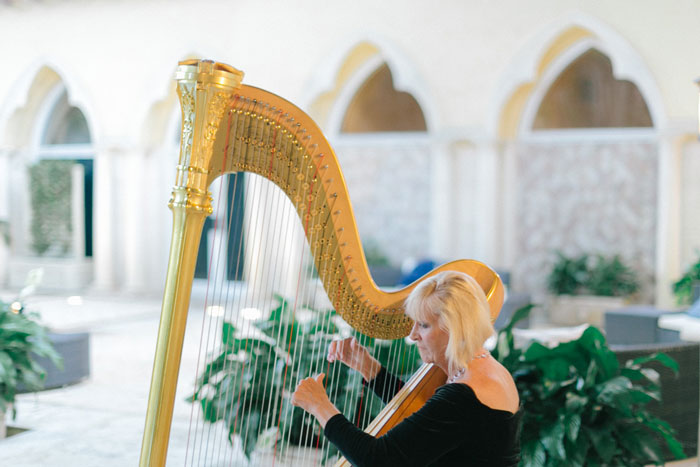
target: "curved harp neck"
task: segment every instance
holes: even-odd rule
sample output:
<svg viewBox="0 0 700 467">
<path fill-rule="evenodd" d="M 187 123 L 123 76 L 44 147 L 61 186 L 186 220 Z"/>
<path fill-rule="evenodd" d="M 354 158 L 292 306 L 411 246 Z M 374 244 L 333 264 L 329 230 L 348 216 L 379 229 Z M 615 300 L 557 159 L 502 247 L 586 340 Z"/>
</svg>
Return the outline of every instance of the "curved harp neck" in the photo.
<svg viewBox="0 0 700 467">
<path fill-rule="evenodd" d="M 415 284 L 395 292 L 384 292 L 376 286 L 370 275 L 357 229 L 345 182 L 334 152 L 320 130 L 308 115 L 289 102 L 271 93 L 246 85 L 238 86 L 242 74 L 230 67 L 209 62 L 184 62 L 178 70 L 177 76 L 183 111 L 183 144 L 178 179 L 192 192 L 193 202 L 206 196 L 206 187 L 220 174 L 243 171 L 252 172 L 269 179 L 283 190 L 292 202 L 302 223 L 316 267 L 327 294 L 337 311 L 352 327 L 372 337 L 391 339 L 405 337 L 413 324 L 403 313 L 403 302 Z M 434 270 L 431 275 L 446 269 L 456 269 L 475 275 L 488 295 L 501 295 L 498 305 L 491 309 L 497 314 L 502 302 L 502 290 L 498 276 L 483 264 L 476 262 L 455 262 Z"/>
</svg>

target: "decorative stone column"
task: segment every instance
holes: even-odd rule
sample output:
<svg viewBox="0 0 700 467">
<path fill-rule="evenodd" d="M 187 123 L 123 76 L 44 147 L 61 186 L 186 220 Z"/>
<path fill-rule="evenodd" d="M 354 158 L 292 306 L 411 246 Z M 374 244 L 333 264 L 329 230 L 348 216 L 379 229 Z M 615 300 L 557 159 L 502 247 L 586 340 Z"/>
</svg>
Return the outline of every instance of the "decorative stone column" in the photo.
<svg viewBox="0 0 700 467">
<path fill-rule="evenodd" d="M 659 172 L 658 190 L 657 229 L 656 280 L 655 301 L 658 308 L 671 308 L 676 305 L 672 290 L 672 285 L 682 274 L 680 262 L 681 250 L 680 246 L 681 230 L 681 212 L 682 168 L 683 148 L 686 143 L 695 139 L 695 134 L 673 132 L 675 133 L 662 135 L 659 142 L 658 174 Z"/>
<path fill-rule="evenodd" d="M 475 227 L 475 247 L 477 254 L 476 258 L 494 267 L 503 267 L 505 259 L 503 255 L 503 229 L 501 222 L 504 205 L 502 201 L 507 190 L 512 190 L 514 186 L 505 184 L 499 176 L 503 169 L 496 141 L 482 141 L 477 144 L 476 164 L 474 168 L 476 174 Z"/>
<path fill-rule="evenodd" d="M 9 162 L 9 150 L 5 149 L 0 149 L 0 289 L 4 287 L 6 283 L 8 271 L 8 261 L 10 252 L 9 248 L 10 246 L 6 239 L 9 238 L 10 230 L 10 224 L 9 207 L 10 203 L 9 192 L 10 179 Z"/>
<path fill-rule="evenodd" d="M 148 246 L 148 233 L 153 227 L 151 223 L 157 219 L 149 219 L 145 216 L 146 211 L 145 186 L 150 175 L 145 173 L 142 159 L 143 155 L 133 150 L 126 150 L 120 157 L 122 169 L 122 173 L 128 174 L 119 182 L 119 210 L 120 216 L 123 220 L 123 225 L 117 226 L 124 240 L 123 287 L 130 292 L 141 292 L 145 289 L 148 259 L 146 253 Z"/>
<path fill-rule="evenodd" d="M 113 181 L 113 174 L 118 169 L 113 162 L 114 156 L 111 150 L 98 150 L 95 156 L 94 165 L 94 222 L 93 226 L 94 238 L 93 247 L 94 271 L 94 278 L 93 287 L 98 290 L 112 290 L 116 287 L 115 260 L 117 252 L 115 246 L 115 189 Z"/>
<path fill-rule="evenodd" d="M 450 182 L 451 164 L 449 148 L 441 142 L 437 144 L 431 144 L 432 150 L 430 155 L 431 167 L 431 190 L 430 248 L 429 254 L 434 258 L 439 259 L 449 257 L 450 249 L 450 221 L 452 201 L 450 195 L 451 186 Z"/>
</svg>

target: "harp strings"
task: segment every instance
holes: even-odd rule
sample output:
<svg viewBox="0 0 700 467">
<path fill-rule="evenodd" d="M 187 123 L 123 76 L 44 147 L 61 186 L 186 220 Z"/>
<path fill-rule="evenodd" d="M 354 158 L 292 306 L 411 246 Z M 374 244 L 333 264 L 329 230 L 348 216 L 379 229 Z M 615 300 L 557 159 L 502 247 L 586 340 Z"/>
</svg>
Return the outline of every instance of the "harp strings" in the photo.
<svg viewBox="0 0 700 467">
<path fill-rule="evenodd" d="M 213 333 L 217 335 L 218 323 L 214 316 L 221 313 L 221 309 L 219 304 L 214 305 L 216 296 L 220 295 L 216 289 L 222 285 L 218 277 L 222 255 L 213 253 L 220 249 L 223 243 L 219 240 L 222 220 L 223 210 L 217 210 L 214 219 L 214 231 L 212 249 L 212 255 L 207 250 L 207 276 L 206 289 L 202 314 L 202 324 L 200 334 L 200 345 L 198 353 L 197 368 L 200 368 L 207 357 L 207 351 L 210 347 L 209 343 L 213 340 L 211 328 L 215 329 Z M 203 456 L 207 457 L 209 451 L 208 446 L 214 438 L 211 433 L 219 428 L 212 425 L 205 425 L 201 405 L 193 402 L 190 418 L 190 428 L 186 448 L 185 465 L 192 448 L 192 465 L 201 464 Z M 218 194 L 215 206 L 221 206 L 224 189 L 224 177 L 218 181 Z M 206 371 L 198 376 L 197 380 L 212 379 L 211 371 Z M 205 242 L 200 249 L 209 244 L 206 237 Z M 231 121 L 229 114 L 229 126 Z M 207 362 L 208 367 L 211 362 Z"/>
<path fill-rule="evenodd" d="M 327 209 L 320 209 L 311 196 L 321 181 L 322 154 L 316 154 L 313 145 L 302 148 L 314 163 L 301 165 L 306 180 L 311 180 L 308 187 L 294 177 L 295 172 L 288 169 L 285 183 L 301 196 L 290 203 L 287 195 L 270 181 L 274 165 L 296 150 L 289 135 L 280 130 L 280 120 L 289 118 L 277 109 L 263 109 L 273 120 L 260 118 L 262 104 L 247 99 L 227 114 L 226 153 L 230 157 L 229 146 L 267 134 L 266 171 L 261 161 L 255 174 L 220 177 L 215 206 L 225 206 L 227 191 L 232 193 L 227 212 L 217 208 L 204 306 L 197 367 L 204 370 L 196 379 L 223 390 L 225 402 L 204 407 L 198 400 L 193 402 L 185 463 L 191 451 L 191 465 L 230 465 L 235 461 L 234 456 L 257 438 L 259 444 L 273 428 L 273 464 L 282 452 L 278 447 L 290 445 L 294 433 L 288 429 L 300 409 L 290 410 L 290 396 L 299 379 L 322 372 L 327 374 L 324 384 L 331 387 L 330 395 L 334 400 L 343 389 L 336 383 L 341 377 L 342 363 L 324 364 L 326 350 L 323 339 L 307 343 L 312 337 L 330 335 L 335 326 L 329 315 L 320 313 L 305 317 L 305 328 L 321 330 L 312 336 L 305 334 L 297 324 L 286 334 L 283 326 L 277 326 L 275 336 L 264 335 L 258 327 L 276 306 L 275 294 L 291 291 L 293 296 L 286 297 L 292 322 L 305 312 L 303 304 L 314 310 L 320 307 L 316 300 L 312 267 L 306 267 L 304 260 L 316 255 L 307 263 L 314 264 L 327 291 L 334 276 L 328 273 L 337 264 L 327 252 L 331 247 L 331 241 L 323 241 L 323 230 L 312 227 L 329 222 L 334 208 L 334 197 L 327 198 Z M 363 427 L 367 425 L 376 409 L 377 399 L 366 394 L 360 385 L 355 385 L 339 409 Z M 317 446 L 314 451 L 305 451 L 303 462 L 319 464 L 328 456 L 330 444 L 320 445 L 320 429 L 312 416 L 302 413 L 301 445 Z M 266 370 L 254 360 L 271 347 L 283 353 L 284 375 Z M 245 204 L 243 230 L 234 246 L 228 244 L 238 214 L 230 211 Z M 247 143 L 237 157 L 249 162 L 261 157 L 259 148 Z M 388 357 L 388 367 L 398 370 L 404 357 L 392 345 Z M 234 282 L 225 274 L 234 262 L 236 271 L 244 269 L 245 282 Z M 341 277 L 332 303 L 346 300 L 349 287 L 340 285 L 347 279 Z M 234 338 L 239 352 L 227 355 L 217 366 L 210 363 L 225 353 Z M 301 354 L 311 347 L 311 368 L 303 368 Z M 290 256 L 296 256 L 295 274 L 286 274 Z M 250 414 L 260 407 L 267 408 L 257 421 Z M 228 436 L 235 438 L 235 450 L 228 447 Z M 338 243 L 342 242 L 344 231 L 336 232 Z M 223 421 L 208 424 L 205 418 Z M 375 347 L 387 344 L 374 340 Z M 295 134 L 296 139 L 304 141 L 303 135 Z M 236 335 L 224 335 L 234 329 Z M 309 245 L 320 244 L 314 251 Z M 282 377 L 281 386 L 274 379 Z M 244 192 L 244 200 L 236 199 Z"/>
</svg>

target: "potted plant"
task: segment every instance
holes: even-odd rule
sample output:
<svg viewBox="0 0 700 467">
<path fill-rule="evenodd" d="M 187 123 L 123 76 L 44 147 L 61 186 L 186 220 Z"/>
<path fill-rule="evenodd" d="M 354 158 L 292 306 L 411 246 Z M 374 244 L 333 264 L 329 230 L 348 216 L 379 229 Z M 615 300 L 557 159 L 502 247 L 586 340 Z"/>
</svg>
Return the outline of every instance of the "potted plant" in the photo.
<svg viewBox="0 0 700 467">
<path fill-rule="evenodd" d="M 335 447 L 326 443 L 319 425 L 300 409 L 292 406 L 289 399 L 299 379 L 321 372 L 333 374 L 326 380 L 328 393 L 335 406 L 349 410 L 348 418 L 358 420 L 373 419 L 384 404 L 369 402 L 374 395 L 363 391 L 361 376 L 339 363 L 329 365 L 326 359 L 327 348 L 331 341 L 341 336 L 341 330 L 334 323 L 335 310 L 313 311 L 314 319 L 304 322 L 300 321 L 287 301 L 278 296 L 279 306 L 272 311 L 267 319 L 253 323 L 253 332 L 237 329 L 229 321 L 222 324 L 220 351 L 208 361 L 196 383 L 194 393 L 188 400 L 200 404 L 204 420 L 210 423 L 223 422 L 228 432 L 228 439 L 231 444 L 240 441 L 245 453 L 255 464 L 266 465 L 272 462 L 272 455 L 277 456 L 277 464 L 288 462 L 295 466 L 294 453 L 298 448 L 312 447 L 320 451 L 326 460 L 336 453 Z M 361 343 L 371 349 L 376 357 L 388 366 L 389 355 L 405 357 L 393 364 L 396 374 L 412 373 L 421 362 L 415 346 L 408 347 L 404 340 L 382 341 L 357 335 Z M 295 349 L 293 357 L 287 351 L 287 347 Z"/>
<path fill-rule="evenodd" d="M 660 388 L 657 382 L 657 372 L 643 366 L 650 361 L 657 361 L 677 371 L 677 363 L 663 353 L 628 361 L 622 368 L 597 327 L 589 326 L 579 339 L 549 348 L 535 342 L 523 349 L 515 348 L 512 329 L 515 323 L 529 314 L 532 304 L 517 310 L 512 319 L 498 334 L 496 347 L 492 353 L 513 375 L 521 398 L 523 421 L 521 442 L 522 450 L 521 465 L 531 467 L 599 465 L 642 466 L 652 464 L 659 465 L 664 463 L 663 454 L 658 439 L 662 439 L 676 458 L 684 457 L 682 447 L 668 424 L 650 414 L 646 407 L 651 400 L 660 400 Z"/>
<path fill-rule="evenodd" d="M 581 290 L 586 279 L 588 271 L 588 255 L 584 254 L 576 258 L 570 258 L 566 256 L 560 251 L 556 251 L 557 259 L 547 279 L 548 290 L 556 295 L 575 295 Z"/>
<path fill-rule="evenodd" d="M 20 387 L 24 390 L 36 391 L 42 388 L 45 371 L 36 361 L 37 356 L 48 357 L 56 366 L 61 366 L 61 359 L 54 349 L 49 340 L 46 329 L 36 321 L 34 316 L 22 313 L 22 306 L 17 302 L 10 304 L 0 301 L 0 418 L 2 422 L 1 437 L 5 437 L 5 414 L 11 409 L 13 418 L 17 415 L 14 404 L 16 395 Z"/>
<path fill-rule="evenodd" d="M 573 258 L 568 257 L 557 251 L 557 259 L 547 279 L 548 288 L 552 296 L 548 305 L 550 323 L 569 326 L 586 323 L 601 326 L 605 311 L 625 306 L 629 299 L 639 288 L 639 282 L 635 272 L 623 263 L 618 254 L 612 257 L 583 255 Z"/>
<path fill-rule="evenodd" d="M 696 289 L 700 287 L 700 257 L 694 264 L 689 267 L 681 278 L 673 284 L 673 290 L 676 300 L 679 305 L 690 305 L 695 297 Z"/>
</svg>

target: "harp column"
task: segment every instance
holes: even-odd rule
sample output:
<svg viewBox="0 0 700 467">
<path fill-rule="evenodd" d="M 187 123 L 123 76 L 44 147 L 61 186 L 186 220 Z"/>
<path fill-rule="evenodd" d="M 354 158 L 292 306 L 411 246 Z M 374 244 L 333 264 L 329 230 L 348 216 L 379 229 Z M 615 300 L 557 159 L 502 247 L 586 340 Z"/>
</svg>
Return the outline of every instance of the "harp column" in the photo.
<svg viewBox="0 0 700 467">
<path fill-rule="evenodd" d="M 175 394 L 192 283 L 199 244 L 204 219 L 212 211 L 211 196 L 208 190 L 214 161 L 214 141 L 220 125 L 230 104 L 234 90 L 240 85 L 243 73 L 230 67 L 209 61 L 187 61 L 181 63 L 175 76 L 182 109 L 182 129 L 179 161 L 174 189 L 169 205 L 173 213 L 173 227 L 170 253 L 155 357 L 139 466 L 165 466 Z"/>
</svg>

